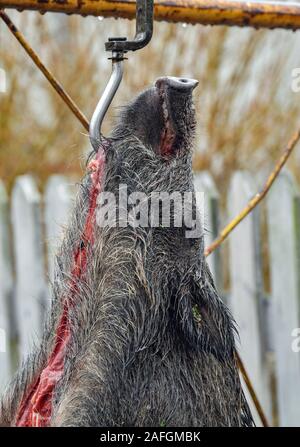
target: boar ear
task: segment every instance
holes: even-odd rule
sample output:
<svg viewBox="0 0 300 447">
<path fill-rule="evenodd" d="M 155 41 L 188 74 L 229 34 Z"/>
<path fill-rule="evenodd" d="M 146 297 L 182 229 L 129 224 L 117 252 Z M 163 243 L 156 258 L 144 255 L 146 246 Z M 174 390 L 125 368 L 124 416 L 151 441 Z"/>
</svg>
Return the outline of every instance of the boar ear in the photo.
<svg viewBox="0 0 300 447">
<path fill-rule="evenodd" d="M 234 323 L 229 312 L 221 301 L 216 291 L 210 275 L 205 276 L 191 275 L 187 282 L 183 284 L 183 288 L 178 290 L 176 298 L 173 300 L 175 308 L 174 311 L 175 316 L 173 320 L 177 326 L 177 334 L 180 334 L 180 340 L 185 343 L 189 348 L 202 353 L 211 354 L 221 361 L 233 361 L 234 341 L 232 334 L 234 330 Z"/>
</svg>

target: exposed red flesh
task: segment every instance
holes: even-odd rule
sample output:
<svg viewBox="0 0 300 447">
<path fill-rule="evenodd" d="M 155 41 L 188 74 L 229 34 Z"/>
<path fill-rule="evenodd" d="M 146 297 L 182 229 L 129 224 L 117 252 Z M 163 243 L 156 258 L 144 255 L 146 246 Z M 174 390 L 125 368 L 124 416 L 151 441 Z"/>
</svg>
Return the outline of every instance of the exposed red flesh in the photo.
<svg viewBox="0 0 300 447">
<path fill-rule="evenodd" d="M 173 144 L 174 144 L 175 136 L 176 136 L 172 125 L 169 119 L 169 114 L 168 112 L 167 117 L 164 116 L 165 124 L 160 137 L 160 143 L 158 151 L 163 156 L 168 156 L 172 154 Z M 163 109 L 164 103 L 166 108 L 167 107 L 166 102 L 165 103 L 167 94 L 164 86 L 162 86 L 158 88 L 159 94 L 161 101 L 161 106 Z"/>
<path fill-rule="evenodd" d="M 77 282 L 85 272 L 87 263 L 87 247 L 93 243 L 94 237 L 96 203 L 98 194 L 101 190 L 103 181 L 104 173 L 105 157 L 103 149 L 101 147 L 96 156 L 92 161 L 89 166 L 91 173 L 92 184 L 90 196 L 89 209 L 83 233 L 78 243 L 78 247 L 73 255 L 74 261 L 74 266 L 72 272 L 72 280 L 70 296 L 64 298 L 63 312 L 57 327 L 55 337 L 54 347 L 46 365 L 35 382 L 31 387 L 26 395 L 23 399 L 19 408 L 16 420 L 16 426 L 39 427 L 49 426 L 52 414 L 52 401 L 55 387 L 62 376 L 64 368 L 64 363 L 67 346 L 70 340 L 69 311 L 77 292 Z"/>
<path fill-rule="evenodd" d="M 163 156 L 167 156 L 171 155 L 174 141 L 175 139 L 175 135 L 173 131 L 168 127 L 165 127 L 162 133 L 160 142 L 159 153 Z"/>
</svg>

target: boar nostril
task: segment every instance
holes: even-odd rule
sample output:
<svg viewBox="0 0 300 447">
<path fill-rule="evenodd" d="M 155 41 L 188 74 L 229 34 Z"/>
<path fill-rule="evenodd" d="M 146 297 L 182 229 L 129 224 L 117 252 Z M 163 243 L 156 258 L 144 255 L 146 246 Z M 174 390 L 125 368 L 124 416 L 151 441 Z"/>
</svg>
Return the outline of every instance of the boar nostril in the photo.
<svg viewBox="0 0 300 447">
<path fill-rule="evenodd" d="M 194 79 L 173 77 L 169 76 L 171 77 L 162 77 L 157 79 L 155 85 L 160 88 L 160 87 L 165 86 L 164 85 L 177 90 L 184 92 L 189 92 L 193 90 L 198 84 L 198 81 Z"/>
</svg>

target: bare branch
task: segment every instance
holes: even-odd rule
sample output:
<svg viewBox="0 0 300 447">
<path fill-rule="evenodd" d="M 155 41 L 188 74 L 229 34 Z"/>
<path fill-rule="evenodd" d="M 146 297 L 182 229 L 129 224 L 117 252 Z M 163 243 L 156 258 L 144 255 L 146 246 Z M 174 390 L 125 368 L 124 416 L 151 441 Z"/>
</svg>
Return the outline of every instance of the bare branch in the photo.
<svg viewBox="0 0 300 447">
<path fill-rule="evenodd" d="M 10 30 L 39 69 L 44 75 L 69 108 L 72 112 L 79 120 L 85 128 L 87 130 L 89 130 L 89 123 L 87 119 L 77 106 L 70 96 L 66 92 L 62 86 L 58 81 L 42 62 L 39 57 L 34 51 L 21 33 L 10 19 L 5 12 L 0 10 L 0 16 L 6 24 Z"/>
<path fill-rule="evenodd" d="M 221 245 L 221 244 L 236 227 L 264 198 L 270 189 L 272 185 L 290 156 L 300 137 L 300 127 L 292 137 L 288 143 L 283 153 L 275 166 L 274 170 L 270 174 L 261 191 L 254 196 L 240 213 L 223 229 L 218 237 L 213 241 L 211 245 L 207 247 L 205 251 L 205 255 L 207 256 L 212 253 L 215 249 Z"/>
</svg>

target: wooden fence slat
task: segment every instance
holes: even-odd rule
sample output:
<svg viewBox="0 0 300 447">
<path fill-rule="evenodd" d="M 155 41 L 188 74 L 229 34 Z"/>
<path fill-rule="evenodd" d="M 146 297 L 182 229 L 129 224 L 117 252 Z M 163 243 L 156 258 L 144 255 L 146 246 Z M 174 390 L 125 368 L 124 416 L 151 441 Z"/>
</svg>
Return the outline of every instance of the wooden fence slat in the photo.
<svg viewBox="0 0 300 447">
<path fill-rule="evenodd" d="M 205 247 L 211 244 L 213 240 L 217 237 L 219 229 L 219 194 L 213 179 L 209 172 L 203 171 L 195 175 L 194 178 L 195 191 L 200 192 L 204 192 L 204 216 L 200 216 L 204 219 L 205 239 Z M 218 249 L 207 258 L 208 263 L 216 284 L 217 288 L 221 289 L 222 285 L 222 273 L 220 263 L 220 253 Z"/>
<path fill-rule="evenodd" d="M 12 360 L 11 343 L 12 325 L 11 316 L 13 315 L 12 298 L 12 289 L 13 285 L 12 278 L 12 262 L 10 250 L 9 217 L 8 198 L 3 184 L 0 180 L 0 362 L 1 366 L 0 371 L 0 390 L 3 388 L 10 378 L 12 370 Z"/>
<path fill-rule="evenodd" d="M 16 298 L 17 314 L 19 333 L 19 352 L 23 357 L 29 352 L 33 342 L 38 342 L 41 331 L 43 319 L 43 313 L 46 306 L 45 297 L 46 298 L 44 276 L 44 259 L 41 229 L 41 211 L 40 207 L 41 199 L 33 178 L 28 175 L 17 177 L 12 194 L 12 219 L 14 239 L 15 266 L 16 274 Z"/>
<path fill-rule="evenodd" d="M 64 176 L 58 175 L 52 175 L 47 183 L 45 194 L 45 222 L 47 246 L 48 274 L 51 281 L 53 280 L 53 271 L 54 265 L 53 258 L 60 244 L 63 233 L 63 228 L 67 223 L 72 200 L 74 196 L 74 187 L 68 182 Z"/>
<path fill-rule="evenodd" d="M 277 387 L 279 415 L 279 426 L 299 426 L 300 416 L 300 354 L 292 350 L 293 339 L 292 334 L 293 330 L 300 327 L 299 314 L 299 279 L 300 275 L 299 268 L 299 237 L 299 227 L 297 228 L 296 190 L 292 176 L 287 172 L 283 172 L 272 187 L 267 200 L 268 210 L 268 225 L 271 277 L 271 294 L 273 302 L 274 337 L 275 343 Z"/>
<path fill-rule="evenodd" d="M 259 208 L 256 208 L 234 231 L 229 237 L 230 259 L 230 269 L 231 291 L 229 304 L 238 325 L 240 337 L 240 354 L 268 418 L 271 416 L 271 401 L 269 387 L 269 379 L 261 327 L 262 297 L 261 282 L 257 272 L 262 269 L 257 237 Z M 228 209 L 231 217 L 236 216 L 252 196 L 256 190 L 252 182 L 251 175 L 245 172 L 239 171 L 233 175 L 228 196 Z"/>
</svg>

